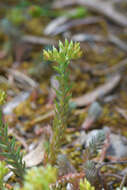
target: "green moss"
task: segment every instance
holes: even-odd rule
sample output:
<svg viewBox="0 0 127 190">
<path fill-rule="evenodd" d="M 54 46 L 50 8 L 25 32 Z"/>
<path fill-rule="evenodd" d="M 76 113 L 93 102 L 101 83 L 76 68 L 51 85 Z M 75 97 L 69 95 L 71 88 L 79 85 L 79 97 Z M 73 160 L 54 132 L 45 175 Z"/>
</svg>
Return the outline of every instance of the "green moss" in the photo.
<svg viewBox="0 0 127 190">
<path fill-rule="evenodd" d="M 91 185 L 87 179 L 85 178 L 84 180 L 80 180 L 80 190 L 94 190 L 96 189 L 92 186 Z"/>
<path fill-rule="evenodd" d="M 19 189 L 21 190 L 50 190 L 50 184 L 55 183 L 56 181 L 57 173 L 57 169 L 52 167 L 49 165 L 48 164 L 46 168 L 42 167 L 34 167 L 28 170 L 24 178 L 24 184 L 22 188 Z M 20 188 L 15 188 L 15 190 L 17 190 Z"/>
</svg>

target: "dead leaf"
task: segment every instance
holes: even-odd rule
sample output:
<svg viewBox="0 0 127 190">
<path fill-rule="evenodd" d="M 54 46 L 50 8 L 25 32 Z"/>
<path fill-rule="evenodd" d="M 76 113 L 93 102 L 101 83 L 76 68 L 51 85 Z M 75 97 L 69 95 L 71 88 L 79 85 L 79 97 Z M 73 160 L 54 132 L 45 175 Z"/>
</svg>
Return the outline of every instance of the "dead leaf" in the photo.
<svg viewBox="0 0 127 190">
<path fill-rule="evenodd" d="M 74 99 L 73 100 L 76 104 L 76 105 L 80 107 L 80 106 L 84 106 L 88 105 L 93 102 L 98 98 L 103 96 L 109 93 L 117 86 L 120 81 L 121 76 L 118 74 L 116 75 L 115 76 L 110 78 L 110 80 L 106 83 L 95 89 L 95 90 L 84 95 Z"/>
<path fill-rule="evenodd" d="M 127 121 L 127 111 L 121 108 L 117 107 L 116 106 L 117 113 L 118 111 L 121 115 L 122 117 L 123 115 L 123 119 L 124 117 Z"/>
<path fill-rule="evenodd" d="M 43 161 L 44 155 L 44 138 L 42 138 L 35 149 L 30 152 L 24 156 L 23 160 L 25 161 L 26 165 L 26 167 L 30 167 L 35 166 L 39 164 Z"/>
<path fill-rule="evenodd" d="M 22 92 L 20 93 L 16 96 L 9 102 L 6 103 L 3 107 L 3 113 L 5 114 L 9 114 L 13 113 L 13 111 L 17 106 L 23 102 L 30 96 L 30 92 L 25 91 L 27 92 Z"/>
</svg>

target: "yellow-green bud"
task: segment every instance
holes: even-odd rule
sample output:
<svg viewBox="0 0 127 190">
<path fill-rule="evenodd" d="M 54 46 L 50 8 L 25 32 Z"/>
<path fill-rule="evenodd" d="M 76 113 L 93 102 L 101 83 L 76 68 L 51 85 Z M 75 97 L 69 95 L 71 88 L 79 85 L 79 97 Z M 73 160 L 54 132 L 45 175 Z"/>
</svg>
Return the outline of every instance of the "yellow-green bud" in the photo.
<svg viewBox="0 0 127 190">
<path fill-rule="evenodd" d="M 6 95 L 5 91 L 0 90 L 0 105 L 3 105 L 5 103 L 6 99 Z"/>
</svg>

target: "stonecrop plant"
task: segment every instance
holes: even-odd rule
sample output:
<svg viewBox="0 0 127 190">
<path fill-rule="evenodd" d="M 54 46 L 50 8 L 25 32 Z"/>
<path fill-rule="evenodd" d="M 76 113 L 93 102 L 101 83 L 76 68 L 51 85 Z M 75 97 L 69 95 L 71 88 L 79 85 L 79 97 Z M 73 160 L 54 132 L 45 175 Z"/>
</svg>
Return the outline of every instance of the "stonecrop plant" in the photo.
<svg viewBox="0 0 127 190">
<path fill-rule="evenodd" d="M 25 174 L 25 162 L 23 162 L 23 155 L 22 155 L 20 150 L 22 149 L 19 146 L 17 149 L 16 144 L 15 138 L 12 138 L 10 141 L 8 134 L 8 127 L 7 125 L 3 123 L 1 116 L 1 113 L 0 115 L 0 147 L 2 151 L 1 150 L 0 155 L 4 156 L 5 160 L 5 161 L 9 166 L 9 167 L 15 174 L 21 178 L 23 178 L 24 172 Z"/>
<path fill-rule="evenodd" d="M 60 150 L 60 148 L 63 143 L 65 139 L 65 132 L 67 127 L 67 123 L 69 114 L 69 104 L 71 97 L 71 90 L 72 86 L 70 82 L 68 64 L 69 66 L 71 59 L 76 59 L 80 57 L 82 53 L 80 49 L 80 44 L 76 42 L 74 44 L 72 41 L 70 42 L 66 39 L 64 45 L 60 40 L 59 43 L 58 48 L 57 50 L 54 46 L 52 50 L 43 50 L 43 55 L 45 59 L 51 61 L 56 62 L 56 66 L 53 67 L 54 69 L 58 74 L 56 77 L 59 83 L 59 87 L 58 89 L 54 89 L 56 93 L 55 106 L 55 117 L 53 121 L 53 136 L 52 141 L 49 145 L 48 161 L 53 164 L 55 163 L 58 154 Z"/>
<path fill-rule="evenodd" d="M 3 190 L 5 186 L 3 185 L 5 185 L 4 182 L 4 177 L 8 172 L 8 168 L 6 167 L 6 163 L 4 161 L 0 161 L 0 189 L 2 189 Z"/>
<path fill-rule="evenodd" d="M 23 155 L 21 154 L 20 147 L 17 148 L 15 139 L 13 137 L 10 141 L 10 139 L 8 135 L 8 128 L 7 124 L 4 123 L 2 119 L 2 112 L 0 109 L 0 155 L 3 156 L 6 163 L 9 167 L 15 174 L 21 178 L 23 178 L 23 176 L 25 172 L 25 163 L 23 161 Z M 6 95 L 4 91 L 0 91 L 0 105 L 2 105 L 5 101 Z"/>
</svg>

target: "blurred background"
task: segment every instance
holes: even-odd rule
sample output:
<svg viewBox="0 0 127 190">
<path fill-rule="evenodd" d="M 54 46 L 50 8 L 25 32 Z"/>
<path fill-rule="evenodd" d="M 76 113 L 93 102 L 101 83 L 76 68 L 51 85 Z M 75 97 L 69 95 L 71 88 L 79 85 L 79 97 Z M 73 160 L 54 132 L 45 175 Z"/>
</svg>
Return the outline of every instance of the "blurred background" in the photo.
<svg viewBox="0 0 127 190">
<path fill-rule="evenodd" d="M 123 135 L 127 137 L 127 47 L 127 0 L 121 0 L 48 0 L 5 0 L 0 2 L 0 89 L 7 93 L 7 101 L 3 107 L 3 112 L 5 119 L 9 124 L 10 136 L 12 133 L 27 152 L 34 148 L 38 138 L 43 132 L 44 127 L 52 123 L 52 119 L 54 114 L 53 109 L 53 102 L 55 97 L 55 93 L 52 87 L 58 87 L 59 85 L 55 79 L 56 74 L 52 68 L 54 62 L 48 62 L 43 59 L 43 49 L 52 49 L 53 45 L 57 47 L 59 39 L 63 42 L 66 39 L 80 42 L 83 53 L 81 59 L 71 62 L 70 67 L 70 79 L 73 83 L 72 94 L 74 103 L 70 105 L 72 113 L 70 117 L 67 140 L 69 144 L 74 137 L 81 135 L 72 133 L 82 126 L 85 128 L 93 127 L 95 129 L 100 129 L 107 125 L 113 133 L 114 132 Z M 78 167 L 74 158 L 77 154 L 76 149 L 70 152 L 70 157 L 75 166 Z M 94 105 L 92 103 L 96 101 Z"/>
</svg>

